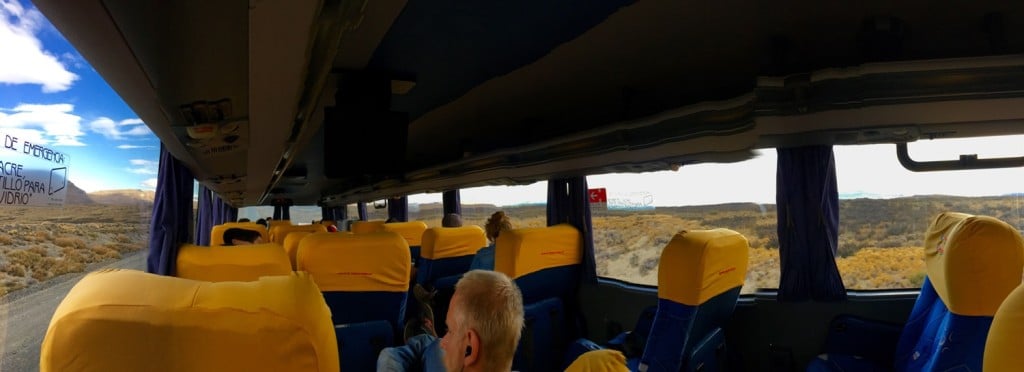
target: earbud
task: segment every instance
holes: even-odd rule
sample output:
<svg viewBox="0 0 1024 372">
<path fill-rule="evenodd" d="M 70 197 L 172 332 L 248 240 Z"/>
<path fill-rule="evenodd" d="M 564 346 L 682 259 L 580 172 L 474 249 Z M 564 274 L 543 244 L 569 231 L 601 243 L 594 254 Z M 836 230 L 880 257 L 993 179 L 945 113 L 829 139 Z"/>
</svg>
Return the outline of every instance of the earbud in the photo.
<svg viewBox="0 0 1024 372">
<path fill-rule="evenodd" d="M 469 346 L 467 346 L 465 356 L 470 356 L 472 352 L 472 348 Z"/>
</svg>

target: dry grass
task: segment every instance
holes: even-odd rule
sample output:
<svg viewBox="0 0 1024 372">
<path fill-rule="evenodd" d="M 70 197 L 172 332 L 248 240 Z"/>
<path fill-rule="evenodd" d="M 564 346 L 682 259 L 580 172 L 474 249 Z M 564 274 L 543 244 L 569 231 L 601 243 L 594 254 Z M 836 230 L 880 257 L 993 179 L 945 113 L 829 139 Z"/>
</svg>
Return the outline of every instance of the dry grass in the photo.
<svg viewBox="0 0 1024 372">
<path fill-rule="evenodd" d="M 0 224 L 0 260 L 0 296 L 36 283 L 69 273 L 82 272 L 90 264 L 120 259 L 122 254 L 143 249 L 147 245 L 149 210 L 143 207 L 101 205 L 79 206 L 69 205 L 61 209 L 41 208 L 11 208 L 12 214 L 20 217 L 15 221 Z"/>
</svg>

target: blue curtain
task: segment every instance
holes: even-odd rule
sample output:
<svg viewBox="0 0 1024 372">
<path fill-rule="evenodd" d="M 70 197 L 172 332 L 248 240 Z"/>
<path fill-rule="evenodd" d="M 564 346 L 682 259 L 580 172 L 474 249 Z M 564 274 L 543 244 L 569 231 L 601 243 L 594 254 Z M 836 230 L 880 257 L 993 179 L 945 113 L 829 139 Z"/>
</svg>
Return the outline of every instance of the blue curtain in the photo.
<svg viewBox="0 0 1024 372">
<path fill-rule="evenodd" d="M 212 198 L 212 192 L 203 185 L 201 183 L 198 187 L 197 215 L 194 236 L 194 244 L 199 245 L 206 246 L 210 244 L 210 234 L 212 227 L 217 224 L 213 222 L 214 216 L 214 204 Z"/>
<path fill-rule="evenodd" d="M 442 195 L 443 203 L 443 207 L 444 215 L 452 213 L 462 215 L 461 206 L 460 193 L 458 189 L 454 190 L 444 191 Z"/>
<path fill-rule="evenodd" d="M 209 191 L 212 199 L 213 213 L 213 225 L 217 225 L 229 222 L 235 222 L 238 218 L 238 209 L 228 204 L 221 198 L 211 191 Z"/>
<path fill-rule="evenodd" d="M 291 220 L 290 215 L 290 206 L 288 205 L 285 205 L 281 206 L 282 213 L 281 214 L 281 218 L 284 220 Z"/>
<path fill-rule="evenodd" d="M 203 185 L 199 185 L 198 192 L 198 215 L 194 233 L 196 245 L 209 245 L 211 238 L 210 233 L 213 226 L 219 225 L 228 222 L 233 222 L 237 220 L 238 213 L 238 209 L 233 207 L 226 203 L 217 195 Z"/>
<path fill-rule="evenodd" d="M 388 218 L 393 218 L 399 221 L 404 222 L 408 221 L 408 198 L 405 196 L 397 198 L 389 198 L 387 203 L 388 213 Z"/>
<path fill-rule="evenodd" d="M 329 220 L 339 222 L 347 219 L 347 206 L 337 206 L 331 207 L 323 206 L 321 207 L 322 217 L 323 220 Z"/>
<path fill-rule="evenodd" d="M 282 206 L 278 205 L 275 205 L 274 208 L 273 215 L 273 219 L 276 220 L 281 220 L 282 218 Z"/>
<path fill-rule="evenodd" d="M 838 240 L 839 209 L 834 156 L 831 146 L 810 146 L 806 147 L 777 149 L 777 225 L 781 273 L 778 295 L 778 301 L 837 301 L 846 299 L 846 292 L 835 262 Z"/>
<path fill-rule="evenodd" d="M 358 202 L 357 204 L 357 208 L 359 220 L 364 221 L 368 220 L 368 214 L 367 207 L 365 202 Z"/>
<path fill-rule="evenodd" d="M 191 171 L 175 158 L 161 144 L 157 186 L 156 190 L 149 233 L 149 253 L 147 259 L 147 270 L 152 273 L 164 275 L 174 275 L 177 253 L 180 245 L 189 241 L 190 236 L 189 229 L 192 219 L 193 188 L 195 180 Z"/>
<path fill-rule="evenodd" d="M 585 176 L 578 176 L 569 178 L 548 180 L 547 220 L 548 226 L 564 223 L 569 223 L 581 231 L 583 242 L 583 283 L 596 283 L 597 279 L 592 227 L 592 222 L 587 183 Z"/>
</svg>

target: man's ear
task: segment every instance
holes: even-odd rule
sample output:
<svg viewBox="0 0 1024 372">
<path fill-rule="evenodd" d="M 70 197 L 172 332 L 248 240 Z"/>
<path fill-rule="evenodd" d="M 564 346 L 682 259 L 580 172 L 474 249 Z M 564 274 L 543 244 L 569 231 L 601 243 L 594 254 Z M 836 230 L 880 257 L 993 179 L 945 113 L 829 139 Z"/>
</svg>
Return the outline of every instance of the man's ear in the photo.
<svg viewBox="0 0 1024 372">
<path fill-rule="evenodd" d="M 478 335 L 475 330 L 471 329 L 470 328 L 468 338 L 468 345 L 467 353 L 464 359 L 464 365 L 467 366 L 473 365 L 479 361 L 480 361 L 481 345 L 480 339 Z"/>
</svg>

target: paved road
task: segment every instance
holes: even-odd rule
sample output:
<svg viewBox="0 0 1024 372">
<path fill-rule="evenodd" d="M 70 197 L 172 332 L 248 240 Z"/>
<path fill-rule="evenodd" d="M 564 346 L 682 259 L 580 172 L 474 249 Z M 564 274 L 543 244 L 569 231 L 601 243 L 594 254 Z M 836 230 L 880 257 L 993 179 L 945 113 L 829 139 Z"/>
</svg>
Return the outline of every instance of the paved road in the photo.
<svg viewBox="0 0 1024 372">
<path fill-rule="evenodd" d="M 36 287 L 32 287 L 12 293 L 0 300 L 0 371 L 38 371 L 40 346 L 53 313 L 63 298 L 85 273 L 76 273 L 54 278 Z M 146 252 L 144 250 L 130 254 L 118 261 L 88 268 L 88 272 L 103 268 L 123 268 L 145 270 Z"/>
</svg>

